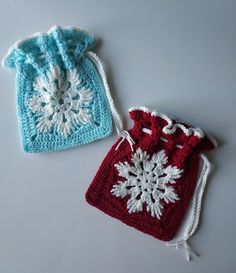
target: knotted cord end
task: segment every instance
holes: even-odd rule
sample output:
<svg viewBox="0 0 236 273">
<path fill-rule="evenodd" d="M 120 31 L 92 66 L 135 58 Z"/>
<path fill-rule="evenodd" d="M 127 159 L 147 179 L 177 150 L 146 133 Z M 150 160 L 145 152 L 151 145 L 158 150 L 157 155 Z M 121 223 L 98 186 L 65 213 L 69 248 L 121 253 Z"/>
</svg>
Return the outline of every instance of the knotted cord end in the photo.
<svg viewBox="0 0 236 273">
<path fill-rule="evenodd" d="M 177 249 L 182 245 L 184 247 L 187 261 L 191 261 L 192 257 L 194 256 L 199 257 L 199 254 L 194 251 L 191 247 L 188 242 L 188 239 L 184 239 L 182 240 L 178 240 L 174 242 L 168 242 L 167 241 L 166 246 L 173 246 Z"/>
</svg>

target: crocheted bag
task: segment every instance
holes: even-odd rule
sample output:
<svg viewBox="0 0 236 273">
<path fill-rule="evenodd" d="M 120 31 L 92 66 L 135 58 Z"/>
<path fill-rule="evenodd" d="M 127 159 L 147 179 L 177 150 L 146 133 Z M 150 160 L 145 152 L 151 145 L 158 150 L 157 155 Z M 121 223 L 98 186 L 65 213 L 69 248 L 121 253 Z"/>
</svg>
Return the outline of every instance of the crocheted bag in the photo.
<svg viewBox="0 0 236 273">
<path fill-rule="evenodd" d="M 94 141 L 109 135 L 112 131 L 112 125 L 111 110 L 114 117 L 118 133 L 122 132 L 122 123 L 116 110 L 109 91 L 103 67 L 101 62 L 95 54 L 89 51 L 95 44 L 95 38 L 86 33 L 74 27 L 62 28 L 55 26 L 47 33 L 36 33 L 29 38 L 18 42 L 10 48 L 9 52 L 3 62 L 4 67 L 17 69 L 17 78 L 16 82 L 17 94 L 17 104 L 22 141 L 25 152 L 41 152 L 59 150 L 69 148 Z M 110 103 L 111 109 L 108 108 Z"/>
<path fill-rule="evenodd" d="M 128 131 L 133 142 L 129 141 L 129 143 L 120 139 L 114 144 L 102 163 L 97 173 L 86 194 L 86 198 L 87 202 L 113 217 L 117 218 L 126 224 L 163 241 L 169 241 L 174 238 L 180 226 L 190 202 L 195 192 L 194 202 L 194 207 L 188 228 L 183 239 L 177 241 L 174 245 L 185 243 L 188 259 L 190 259 L 191 250 L 187 244 L 188 238 L 193 235 L 197 227 L 200 213 L 201 198 L 209 171 L 209 163 L 206 157 L 201 152 L 215 148 L 215 141 L 207 136 L 198 128 L 194 128 L 167 116 L 167 115 L 150 110 L 144 107 L 136 107 L 129 110 L 130 116 L 134 123 L 134 127 Z M 201 169 L 201 173 L 199 176 L 199 161 L 200 157 L 204 163 Z"/>
</svg>

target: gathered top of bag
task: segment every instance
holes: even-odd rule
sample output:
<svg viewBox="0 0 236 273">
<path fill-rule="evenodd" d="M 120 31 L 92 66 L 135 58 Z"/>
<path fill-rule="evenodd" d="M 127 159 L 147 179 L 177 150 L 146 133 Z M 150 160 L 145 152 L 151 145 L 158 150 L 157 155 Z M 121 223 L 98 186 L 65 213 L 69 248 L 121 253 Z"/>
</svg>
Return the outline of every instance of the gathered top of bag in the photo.
<svg viewBox="0 0 236 273">
<path fill-rule="evenodd" d="M 86 32 L 73 27 L 62 28 L 58 26 L 54 26 L 46 33 L 36 33 L 32 35 L 28 38 L 23 40 L 17 41 L 9 50 L 8 54 L 3 62 L 4 67 L 8 68 L 12 68 L 17 67 L 24 64 L 30 64 L 37 69 L 43 70 L 47 70 L 52 64 L 62 66 L 66 69 L 72 69 L 76 67 L 78 63 L 80 57 L 88 50 L 92 48 L 95 44 L 95 37 L 91 36 Z"/>
<path fill-rule="evenodd" d="M 157 138 L 171 149 L 174 144 L 175 149 L 180 150 L 184 153 L 193 148 L 197 149 L 199 151 L 207 151 L 216 148 L 217 144 L 214 138 L 213 138 L 208 134 L 197 127 L 193 127 L 187 123 L 161 112 L 141 106 L 137 106 L 129 109 L 129 113 L 131 118 L 134 122 L 134 126 L 131 131 L 136 135 L 141 138 L 145 135 L 150 135 L 149 140 L 152 139 L 152 141 L 157 142 Z"/>
<path fill-rule="evenodd" d="M 112 131 L 112 117 L 116 116 L 115 125 L 119 126 L 118 130 L 121 130 L 123 125 L 115 108 L 110 92 L 103 67 L 101 62 L 96 54 L 90 51 L 95 46 L 95 38 L 87 33 L 74 27 L 62 28 L 56 25 L 46 33 L 37 33 L 24 40 L 18 41 L 10 48 L 8 53 L 3 62 L 3 66 L 7 68 L 16 68 L 18 74 L 16 83 L 17 95 L 17 104 L 21 136 L 25 152 L 40 152 L 60 150 L 77 146 L 108 136 Z"/>
</svg>

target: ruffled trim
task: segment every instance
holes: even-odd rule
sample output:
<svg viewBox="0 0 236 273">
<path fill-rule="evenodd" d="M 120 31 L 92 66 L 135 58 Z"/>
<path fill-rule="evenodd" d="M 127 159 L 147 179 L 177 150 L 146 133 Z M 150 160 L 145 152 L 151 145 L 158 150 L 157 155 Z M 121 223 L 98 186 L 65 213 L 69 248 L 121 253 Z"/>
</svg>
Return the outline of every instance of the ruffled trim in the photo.
<svg viewBox="0 0 236 273">
<path fill-rule="evenodd" d="M 15 42 L 9 49 L 8 52 L 2 61 L 2 65 L 4 68 L 13 67 L 14 60 L 11 59 L 13 59 L 17 56 L 14 55 L 17 55 L 16 51 L 22 46 L 32 40 L 32 41 L 38 38 L 42 37 L 46 37 L 49 35 L 50 35 L 58 30 L 67 31 L 74 31 L 82 34 L 88 38 L 89 40 L 89 44 L 94 44 L 96 40 L 94 36 L 90 35 L 87 31 L 83 30 L 80 29 L 74 26 L 70 26 L 63 28 L 57 25 L 56 25 L 52 27 L 51 28 L 48 32 L 38 32 L 33 34 L 29 36 L 25 39 L 20 39 Z"/>
<path fill-rule="evenodd" d="M 193 135 L 197 137 L 202 139 L 205 136 L 203 131 L 200 128 L 196 127 L 197 128 L 191 127 L 187 127 L 179 121 L 161 112 L 157 112 L 156 110 L 150 109 L 146 107 L 142 106 L 137 106 L 129 108 L 129 112 L 138 111 L 138 110 L 149 114 L 152 116 L 159 117 L 165 120 L 168 123 L 162 129 L 163 133 L 170 135 L 175 133 L 177 129 L 180 129 L 186 136 L 190 136 Z"/>
</svg>

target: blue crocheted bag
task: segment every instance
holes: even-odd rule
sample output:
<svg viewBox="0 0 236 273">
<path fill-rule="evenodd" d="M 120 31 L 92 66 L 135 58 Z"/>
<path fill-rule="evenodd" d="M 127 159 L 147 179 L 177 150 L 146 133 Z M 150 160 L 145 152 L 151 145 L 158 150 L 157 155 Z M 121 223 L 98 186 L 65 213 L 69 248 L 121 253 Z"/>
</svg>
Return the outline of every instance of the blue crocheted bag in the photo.
<svg viewBox="0 0 236 273">
<path fill-rule="evenodd" d="M 18 42 L 10 48 L 9 52 L 3 62 L 4 67 L 17 69 L 16 90 L 17 88 L 17 104 L 20 128 L 23 145 L 23 149 L 27 152 L 40 152 L 60 150 L 77 146 L 108 136 L 112 131 L 112 113 L 119 134 L 122 130 L 122 123 L 115 108 L 109 89 L 102 64 L 97 55 L 89 50 L 95 45 L 95 38 L 85 32 L 73 27 L 62 28 L 55 26 L 47 33 L 37 33 L 27 39 Z"/>
</svg>

